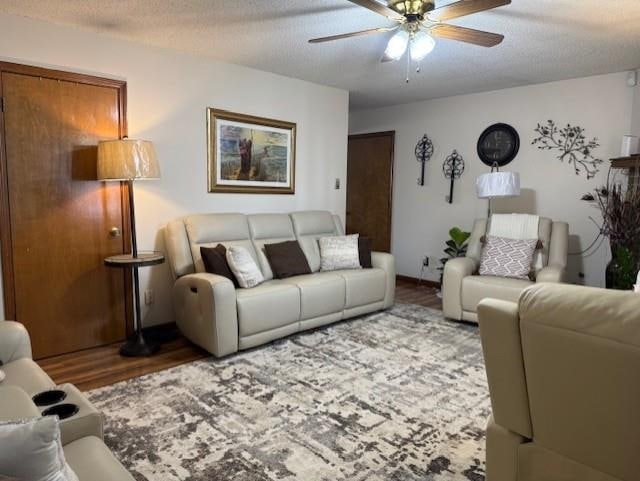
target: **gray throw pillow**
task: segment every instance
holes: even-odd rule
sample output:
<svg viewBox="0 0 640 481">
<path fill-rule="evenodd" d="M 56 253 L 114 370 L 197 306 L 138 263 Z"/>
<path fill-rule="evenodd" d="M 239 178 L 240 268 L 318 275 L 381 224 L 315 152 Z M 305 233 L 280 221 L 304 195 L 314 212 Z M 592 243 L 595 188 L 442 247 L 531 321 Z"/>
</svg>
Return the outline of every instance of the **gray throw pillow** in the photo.
<svg viewBox="0 0 640 481">
<path fill-rule="evenodd" d="M 78 481 L 77 477 L 66 462 L 62 448 L 58 418 L 54 416 L 44 416 L 46 417 L 9 422 L 0 424 L 0 474 L 22 480 L 37 481 Z"/>
<path fill-rule="evenodd" d="M 482 275 L 504 277 L 528 280 L 532 266 L 533 256 L 539 239 L 524 240 L 520 240 L 491 236 L 487 236 L 486 242 L 482 254 L 479 274 Z"/>
<path fill-rule="evenodd" d="M 239 284 L 241 288 L 249 288 L 257 286 L 264 281 L 264 277 L 250 253 L 246 248 L 239 246 L 229 246 L 226 251 L 226 257 L 230 268 Z"/>
<path fill-rule="evenodd" d="M 345 269 L 361 269 L 359 254 L 358 242 L 359 234 L 352 235 L 323 237 L 319 239 L 320 255 L 321 264 L 320 271 L 329 271 Z"/>
</svg>

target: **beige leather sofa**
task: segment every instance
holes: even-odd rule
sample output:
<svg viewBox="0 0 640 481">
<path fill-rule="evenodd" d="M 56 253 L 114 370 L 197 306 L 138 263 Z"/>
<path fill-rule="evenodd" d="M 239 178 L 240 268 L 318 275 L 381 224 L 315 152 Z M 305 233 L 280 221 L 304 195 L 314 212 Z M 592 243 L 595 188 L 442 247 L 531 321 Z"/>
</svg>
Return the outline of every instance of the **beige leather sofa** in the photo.
<svg viewBox="0 0 640 481">
<path fill-rule="evenodd" d="M 543 244 L 542 254 L 544 267 L 537 272 L 535 282 L 526 280 L 476 275 L 479 268 L 482 250 L 481 238 L 486 235 L 488 224 L 486 219 L 475 220 L 469 241 L 466 257 L 451 259 L 445 265 L 442 290 L 443 300 L 443 312 L 446 318 L 477 322 L 476 306 L 484 298 L 495 298 L 515 302 L 524 289 L 538 282 L 560 283 L 565 281 L 568 250 L 568 224 L 564 222 L 554 222 L 547 218 L 541 217 L 539 223 L 539 238 Z"/>
<path fill-rule="evenodd" d="M 393 306 L 395 286 L 394 258 L 389 254 L 376 252 L 372 253 L 372 269 L 347 270 L 331 272 L 319 272 L 320 262 L 318 237 L 344 234 L 339 218 L 326 211 L 303 211 L 289 214 L 212 214 L 194 215 L 169 223 L 165 230 L 166 249 L 174 277 L 173 300 L 177 325 L 188 339 L 218 357 L 257 346 L 294 333 Z M 200 253 L 200 246 L 214 246 L 220 243 L 226 246 L 237 245 L 247 248 L 258 264 L 266 280 L 263 284 L 249 289 L 234 289 L 232 282 L 222 276 L 206 273 Z M 298 239 L 313 273 L 281 280 L 274 279 L 263 249 L 264 244 Z"/>
<path fill-rule="evenodd" d="M 477 308 L 493 413 L 487 428 L 487 481 L 637 481 L 640 474 L 640 294 L 557 284 L 542 284 L 526 289 L 518 304 L 492 299 L 483 300 Z"/>
<path fill-rule="evenodd" d="M 0 422 L 40 416 L 40 411 L 30 398 L 33 394 L 56 387 L 54 383 L 49 377 L 32 359 L 30 339 L 26 330 L 21 324 L 10 321 L 0 321 L 0 367 L 7 375 L 0 385 Z M 71 418 L 62 422 L 60 427 L 64 453 L 67 461 L 81 481 L 87 480 L 96 481 L 133 481 L 133 478 L 112 454 L 102 441 L 102 417 L 85 399 L 76 418 Z M 64 386 L 74 396 L 82 396 L 72 385 Z"/>
</svg>

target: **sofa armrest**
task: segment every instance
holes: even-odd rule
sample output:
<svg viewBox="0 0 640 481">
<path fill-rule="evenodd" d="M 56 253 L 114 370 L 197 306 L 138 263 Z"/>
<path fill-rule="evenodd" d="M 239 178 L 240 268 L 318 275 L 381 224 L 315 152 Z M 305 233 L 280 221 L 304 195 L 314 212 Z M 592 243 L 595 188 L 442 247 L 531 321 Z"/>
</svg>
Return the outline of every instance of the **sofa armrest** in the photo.
<svg viewBox="0 0 640 481">
<path fill-rule="evenodd" d="M 11 385 L 5 386 L 0 385 L 0 423 L 20 420 L 21 419 L 40 417 L 40 412 L 28 394 L 18 386 Z"/>
<path fill-rule="evenodd" d="M 526 438 L 532 438 L 532 430 L 520 332 L 520 324 L 518 310 L 518 304 L 501 300 L 486 298 L 479 303 L 477 311 L 486 370 L 494 419 L 497 424 Z"/>
<path fill-rule="evenodd" d="M 536 277 L 536 282 L 557 283 L 561 283 L 565 282 L 566 271 L 564 267 L 557 265 L 548 265 L 539 271 Z"/>
<path fill-rule="evenodd" d="M 174 284 L 173 293 L 174 306 L 177 324 L 183 334 L 190 340 L 218 358 L 238 351 L 238 326 L 235 288 L 230 280 L 222 276 L 206 273 L 196 273 L 180 277 Z"/>
<path fill-rule="evenodd" d="M 461 257 L 449 260 L 444 266 L 443 285 L 441 286 L 443 301 L 443 312 L 445 317 L 453 319 L 462 320 L 462 280 L 466 277 L 472 275 L 477 268 L 477 263 L 472 257 Z"/>
<path fill-rule="evenodd" d="M 32 355 L 30 339 L 27 331 L 22 324 L 12 321 L 0 321 L 0 362 L 4 364 L 23 358 L 31 358 Z"/>
<path fill-rule="evenodd" d="M 371 258 L 372 260 L 372 267 L 383 269 L 386 274 L 386 285 L 384 303 L 384 308 L 390 307 L 394 304 L 396 280 L 395 261 L 394 256 L 388 253 L 380 252 L 372 252 Z"/>
</svg>

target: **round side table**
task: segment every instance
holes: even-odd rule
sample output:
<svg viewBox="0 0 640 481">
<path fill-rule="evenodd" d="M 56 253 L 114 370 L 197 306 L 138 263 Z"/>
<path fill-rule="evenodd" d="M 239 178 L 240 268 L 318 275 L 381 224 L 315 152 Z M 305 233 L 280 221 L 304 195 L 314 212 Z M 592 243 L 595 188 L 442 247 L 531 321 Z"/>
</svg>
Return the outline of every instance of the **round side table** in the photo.
<svg viewBox="0 0 640 481">
<path fill-rule="evenodd" d="M 134 279 L 135 332 L 135 333 L 120 349 L 120 355 L 128 357 L 133 357 L 150 356 L 159 350 L 160 346 L 159 344 L 147 341 L 144 337 L 141 323 L 139 281 L 138 268 L 162 264 L 165 260 L 164 254 L 160 252 L 138 252 L 137 256 L 130 254 L 116 255 L 108 257 L 104 260 L 104 264 L 109 267 L 118 268 L 129 268 L 133 271 Z"/>
</svg>

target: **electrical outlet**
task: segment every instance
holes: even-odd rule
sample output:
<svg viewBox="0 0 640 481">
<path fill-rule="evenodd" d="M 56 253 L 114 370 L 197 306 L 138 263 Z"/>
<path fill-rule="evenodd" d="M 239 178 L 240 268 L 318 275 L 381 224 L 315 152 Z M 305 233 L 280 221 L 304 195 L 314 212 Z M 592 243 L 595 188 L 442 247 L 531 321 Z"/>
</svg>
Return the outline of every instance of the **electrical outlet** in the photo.
<svg viewBox="0 0 640 481">
<path fill-rule="evenodd" d="M 152 289 L 148 289 L 146 290 L 145 291 L 145 296 L 144 294 L 145 300 L 145 305 L 150 305 L 154 304 L 155 299 L 154 292 Z"/>
<path fill-rule="evenodd" d="M 422 264 L 424 267 L 428 267 L 430 264 L 430 259 L 428 255 L 424 255 L 422 262 Z"/>
<path fill-rule="evenodd" d="M 339 190 L 340 188 L 341 182 L 340 184 L 340 180 L 341 179 L 337 178 L 335 180 L 335 190 Z"/>
</svg>

